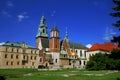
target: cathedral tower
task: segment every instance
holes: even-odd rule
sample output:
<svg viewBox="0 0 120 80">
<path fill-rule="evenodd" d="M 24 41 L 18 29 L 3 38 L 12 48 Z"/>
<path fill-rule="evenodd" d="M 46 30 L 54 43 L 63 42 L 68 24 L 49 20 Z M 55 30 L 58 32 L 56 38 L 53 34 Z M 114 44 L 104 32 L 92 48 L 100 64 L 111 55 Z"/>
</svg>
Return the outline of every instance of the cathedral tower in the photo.
<svg viewBox="0 0 120 80">
<path fill-rule="evenodd" d="M 60 50 L 60 41 L 59 32 L 55 24 L 52 30 L 51 30 L 49 44 L 49 49 L 52 55 L 53 62 L 55 66 L 59 66 Z"/>
<path fill-rule="evenodd" d="M 49 44 L 50 52 L 60 52 L 60 43 L 59 32 L 55 24 L 53 28 L 51 31 Z"/>
<path fill-rule="evenodd" d="M 38 26 L 38 31 L 36 37 L 36 48 L 39 48 L 40 50 L 43 49 L 42 41 L 45 40 L 43 41 L 48 41 L 48 37 L 47 28 L 44 16 L 42 16 L 39 27 Z"/>
</svg>

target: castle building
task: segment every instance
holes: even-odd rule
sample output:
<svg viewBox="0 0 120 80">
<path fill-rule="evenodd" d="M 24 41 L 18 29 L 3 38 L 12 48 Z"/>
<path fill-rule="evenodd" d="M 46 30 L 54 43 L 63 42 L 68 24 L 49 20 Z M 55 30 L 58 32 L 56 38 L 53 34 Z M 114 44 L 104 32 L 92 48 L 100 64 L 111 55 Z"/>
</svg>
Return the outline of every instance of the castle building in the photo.
<svg viewBox="0 0 120 80">
<path fill-rule="evenodd" d="M 94 55 L 98 53 L 107 54 L 111 54 L 111 51 L 114 49 L 119 49 L 120 51 L 120 48 L 118 46 L 111 42 L 109 42 L 102 44 L 96 43 L 90 48 L 87 50 L 87 56 L 86 54 L 87 60 L 88 62 L 89 60 L 89 58 Z"/>
<path fill-rule="evenodd" d="M 36 48 L 34 48 L 30 46 L 25 43 L 11 42 L 6 42 L 6 43 L 0 46 L 0 67 L 1 69 L 8 68 L 38 68 L 38 64 L 39 64 L 38 60 L 39 58 L 39 54 L 40 50 Z"/>
<path fill-rule="evenodd" d="M 59 31 L 56 25 L 54 25 L 50 33 L 50 38 L 48 37 L 47 28 L 45 21 L 45 20 L 44 16 L 42 16 L 36 37 L 36 48 L 37 48 L 41 50 L 40 59 L 41 60 L 39 60 L 41 64 L 40 63 L 39 67 L 44 66 L 46 68 L 84 68 L 86 63 L 86 54 L 87 48 L 81 44 L 70 42 L 68 37 L 68 33 L 66 30 L 66 34 L 64 40 L 60 41 Z"/>
<path fill-rule="evenodd" d="M 43 15 L 40 21 L 40 25 L 39 25 L 37 33 L 35 39 L 36 37 L 36 46 L 35 48 L 30 46 L 25 43 L 13 42 L 6 42 L 5 44 L 1 45 L 0 46 L 0 68 L 47 68 L 52 69 L 69 68 L 84 68 L 86 64 L 87 60 L 86 58 L 86 54 L 87 48 L 81 44 L 72 42 L 69 41 L 68 33 L 66 30 L 65 38 L 61 41 L 60 37 L 60 33 L 56 25 L 54 25 L 50 32 L 50 37 L 48 36 L 47 29 L 46 20 L 44 16 Z"/>
</svg>

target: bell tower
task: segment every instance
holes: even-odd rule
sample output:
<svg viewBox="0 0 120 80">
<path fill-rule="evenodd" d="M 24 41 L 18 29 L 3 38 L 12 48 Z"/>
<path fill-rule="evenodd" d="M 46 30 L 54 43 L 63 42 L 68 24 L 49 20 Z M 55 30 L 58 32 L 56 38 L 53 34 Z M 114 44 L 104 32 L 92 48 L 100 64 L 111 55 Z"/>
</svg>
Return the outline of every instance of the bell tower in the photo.
<svg viewBox="0 0 120 80">
<path fill-rule="evenodd" d="M 46 21 L 44 16 L 42 16 L 41 19 L 40 24 L 38 28 L 38 31 L 36 35 L 36 48 L 39 48 L 40 50 L 43 49 L 42 43 L 41 40 L 44 39 L 44 40 L 48 39 L 48 36 L 46 22 L 44 21 Z"/>
<path fill-rule="evenodd" d="M 52 59 L 53 59 L 54 66 L 59 67 L 60 63 L 59 65 L 60 61 L 60 41 L 59 32 L 55 24 L 52 30 L 51 30 L 49 44 L 49 49 L 52 55 Z"/>
<path fill-rule="evenodd" d="M 49 44 L 50 52 L 60 52 L 60 43 L 59 32 L 55 24 L 53 28 L 51 31 Z"/>
</svg>

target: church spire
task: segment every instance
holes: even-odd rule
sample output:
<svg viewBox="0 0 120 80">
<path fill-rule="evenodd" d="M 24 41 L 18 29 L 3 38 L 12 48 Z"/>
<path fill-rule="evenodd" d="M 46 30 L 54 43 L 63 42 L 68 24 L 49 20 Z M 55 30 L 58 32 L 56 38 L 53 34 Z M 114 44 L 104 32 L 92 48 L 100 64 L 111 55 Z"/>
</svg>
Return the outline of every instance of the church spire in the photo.
<svg viewBox="0 0 120 80">
<path fill-rule="evenodd" d="M 42 16 L 40 22 L 40 26 L 39 24 L 38 31 L 36 37 L 43 37 L 48 38 L 47 28 L 45 20 L 45 18 L 46 17 Z"/>
<path fill-rule="evenodd" d="M 67 26 L 66 29 L 66 33 L 64 41 L 65 39 L 68 43 L 69 41 L 68 35 Z"/>
<path fill-rule="evenodd" d="M 45 17 L 43 16 L 42 15 L 40 23 L 40 27 L 45 26 Z"/>
</svg>

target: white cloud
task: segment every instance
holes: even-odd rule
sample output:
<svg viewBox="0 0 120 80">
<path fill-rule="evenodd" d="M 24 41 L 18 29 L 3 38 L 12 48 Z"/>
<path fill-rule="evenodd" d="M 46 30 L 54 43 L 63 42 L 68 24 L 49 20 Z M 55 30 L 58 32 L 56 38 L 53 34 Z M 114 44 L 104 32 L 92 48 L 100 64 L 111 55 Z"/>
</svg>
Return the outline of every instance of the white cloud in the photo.
<svg viewBox="0 0 120 80">
<path fill-rule="evenodd" d="M 117 33 L 112 30 L 114 29 L 110 29 L 109 27 L 107 27 L 103 38 L 105 41 L 109 41 L 112 40 L 113 36 Z"/>
<path fill-rule="evenodd" d="M 5 43 L 5 42 L 1 42 L 0 45 L 6 44 Z"/>
<path fill-rule="evenodd" d="M 11 17 L 13 16 L 9 14 L 6 10 L 3 10 L 1 11 L 2 15 L 3 15 L 7 17 Z"/>
<path fill-rule="evenodd" d="M 29 18 L 29 16 L 25 15 L 28 13 L 24 12 L 21 14 L 17 15 L 18 19 L 19 22 L 20 20 L 20 22 L 25 19 Z"/>
<path fill-rule="evenodd" d="M 93 46 L 91 44 L 87 44 L 86 47 L 89 48 Z"/>
</svg>

